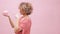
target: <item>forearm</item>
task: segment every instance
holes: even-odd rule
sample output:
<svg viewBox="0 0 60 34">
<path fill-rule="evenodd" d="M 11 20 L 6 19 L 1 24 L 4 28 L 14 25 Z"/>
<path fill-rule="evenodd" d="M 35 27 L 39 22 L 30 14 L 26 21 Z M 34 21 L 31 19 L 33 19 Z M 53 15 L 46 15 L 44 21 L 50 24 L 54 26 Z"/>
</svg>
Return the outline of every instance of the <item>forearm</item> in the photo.
<svg viewBox="0 0 60 34">
<path fill-rule="evenodd" d="M 15 26 L 13 22 L 9 16 L 8 18 L 10 23 L 13 29 Z"/>
</svg>

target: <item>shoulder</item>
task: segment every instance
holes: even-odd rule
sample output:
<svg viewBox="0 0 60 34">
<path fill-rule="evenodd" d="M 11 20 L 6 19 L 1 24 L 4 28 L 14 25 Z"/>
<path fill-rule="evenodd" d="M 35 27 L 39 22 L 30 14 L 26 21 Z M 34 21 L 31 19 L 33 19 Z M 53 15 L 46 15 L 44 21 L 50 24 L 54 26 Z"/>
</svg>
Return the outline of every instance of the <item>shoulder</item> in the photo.
<svg viewBox="0 0 60 34">
<path fill-rule="evenodd" d="M 31 21 L 30 17 L 29 16 L 25 16 L 25 17 L 20 18 L 19 22 L 24 23 L 30 23 Z"/>
<path fill-rule="evenodd" d="M 32 19 L 28 16 L 26 16 L 25 15 L 24 20 L 30 20 Z"/>
<path fill-rule="evenodd" d="M 21 20 L 26 23 L 30 23 L 31 21 L 30 17 L 28 16 L 26 16 Z"/>
</svg>

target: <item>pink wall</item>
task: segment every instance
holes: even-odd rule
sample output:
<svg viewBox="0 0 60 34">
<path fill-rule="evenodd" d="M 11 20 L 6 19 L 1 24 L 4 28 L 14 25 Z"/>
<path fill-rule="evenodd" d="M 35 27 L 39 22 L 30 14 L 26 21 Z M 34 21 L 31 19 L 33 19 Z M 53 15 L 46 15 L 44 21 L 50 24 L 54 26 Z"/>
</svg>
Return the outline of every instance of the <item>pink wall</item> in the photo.
<svg viewBox="0 0 60 34">
<path fill-rule="evenodd" d="M 10 15 L 12 16 L 13 21 L 17 21 L 15 19 L 15 14 L 18 13 L 19 9 L 18 11 L 18 7 L 19 3 L 23 2 L 26 1 L 24 2 L 29 2 L 33 4 L 33 8 L 34 8 L 32 15 L 31 13 L 32 23 L 31 34 L 60 34 L 60 0 L 28 0 L 30 1 L 26 0 L 0 0 L 0 34 L 14 34 L 14 32 L 10 25 L 10 24 L 7 18 L 3 16 L 2 15 L 2 14 L 4 10 L 8 10 Z"/>
</svg>

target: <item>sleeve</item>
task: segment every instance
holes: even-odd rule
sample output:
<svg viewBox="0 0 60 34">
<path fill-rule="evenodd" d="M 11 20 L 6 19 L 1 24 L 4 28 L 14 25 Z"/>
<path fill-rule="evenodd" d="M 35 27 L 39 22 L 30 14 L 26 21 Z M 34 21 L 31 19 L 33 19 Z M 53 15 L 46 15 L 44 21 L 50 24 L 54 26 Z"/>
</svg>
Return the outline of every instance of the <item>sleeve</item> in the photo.
<svg viewBox="0 0 60 34">
<path fill-rule="evenodd" d="M 29 27 L 29 22 L 26 18 L 25 21 L 24 19 L 20 25 L 21 29 L 23 30 L 27 30 Z"/>
<path fill-rule="evenodd" d="M 29 29 L 30 27 L 30 23 L 28 19 L 24 19 L 20 25 L 21 30 L 22 28 L 22 33 L 23 33 Z"/>
</svg>

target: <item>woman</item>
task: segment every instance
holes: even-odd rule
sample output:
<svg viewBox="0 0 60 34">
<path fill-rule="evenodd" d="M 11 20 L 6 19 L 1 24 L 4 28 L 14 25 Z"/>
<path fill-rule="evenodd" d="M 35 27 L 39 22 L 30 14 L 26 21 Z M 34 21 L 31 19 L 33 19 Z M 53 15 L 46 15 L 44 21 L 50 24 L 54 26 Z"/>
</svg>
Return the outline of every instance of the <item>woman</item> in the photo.
<svg viewBox="0 0 60 34">
<path fill-rule="evenodd" d="M 16 25 L 14 23 L 11 19 L 9 15 L 8 16 L 8 12 L 7 14 L 2 14 L 7 17 L 8 17 L 9 20 L 12 27 L 13 29 L 14 27 L 15 34 L 30 34 L 31 22 L 31 18 L 30 20 L 29 16 L 32 12 L 33 9 L 30 3 L 24 2 L 22 2 L 19 6 L 19 8 L 21 15 L 24 15 L 20 18 L 19 19 Z"/>
</svg>

